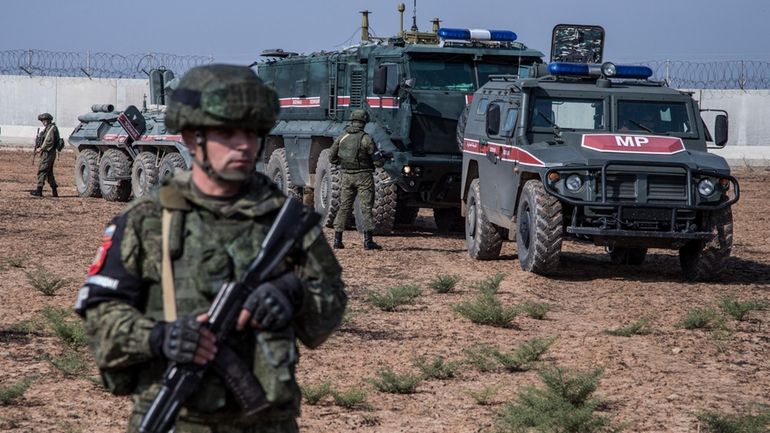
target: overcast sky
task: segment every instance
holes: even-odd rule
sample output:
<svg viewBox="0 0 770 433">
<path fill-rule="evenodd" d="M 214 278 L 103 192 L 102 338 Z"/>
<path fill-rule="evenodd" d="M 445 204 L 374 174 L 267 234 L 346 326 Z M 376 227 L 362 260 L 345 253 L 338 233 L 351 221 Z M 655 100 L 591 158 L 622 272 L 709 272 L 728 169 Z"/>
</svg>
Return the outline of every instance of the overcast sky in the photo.
<svg viewBox="0 0 770 433">
<path fill-rule="evenodd" d="M 392 36 L 398 31 L 397 1 L 383 0 L 278 0 L 224 0 L 214 1 L 192 0 L 1 0 L 0 5 L 0 50 L 22 49 L 129 54 L 152 52 L 178 54 L 209 55 L 222 62 L 249 63 L 264 49 L 275 48 L 306 53 L 340 48 L 358 42 L 361 18 L 357 11 L 369 9 L 372 32 L 379 36 Z M 439 17 L 445 27 L 505 29 L 514 30 L 522 43 L 548 53 L 551 29 L 558 23 L 598 24 L 606 29 L 605 60 L 620 61 L 671 60 L 770 60 L 770 1 L 764 0 L 582 0 L 544 0 L 540 1 L 494 0 L 417 0 L 417 17 L 420 30 L 430 30 L 430 18 Z M 404 26 L 411 27 L 412 1 L 407 0 Z"/>
</svg>

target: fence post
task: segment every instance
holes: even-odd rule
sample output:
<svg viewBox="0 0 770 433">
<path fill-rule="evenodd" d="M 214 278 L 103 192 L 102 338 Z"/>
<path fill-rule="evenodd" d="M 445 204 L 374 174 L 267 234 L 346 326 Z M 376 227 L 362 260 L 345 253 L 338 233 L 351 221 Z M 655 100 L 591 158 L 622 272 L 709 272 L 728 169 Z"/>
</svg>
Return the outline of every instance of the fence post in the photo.
<svg viewBox="0 0 770 433">
<path fill-rule="evenodd" d="M 666 63 L 665 70 L 665 81 L 668 86 L 670 86 L 671 82 L 670 77 L 670 69 L 671 61 L 668 59 L 667 58 L 665 65 Z"/>
</svg>

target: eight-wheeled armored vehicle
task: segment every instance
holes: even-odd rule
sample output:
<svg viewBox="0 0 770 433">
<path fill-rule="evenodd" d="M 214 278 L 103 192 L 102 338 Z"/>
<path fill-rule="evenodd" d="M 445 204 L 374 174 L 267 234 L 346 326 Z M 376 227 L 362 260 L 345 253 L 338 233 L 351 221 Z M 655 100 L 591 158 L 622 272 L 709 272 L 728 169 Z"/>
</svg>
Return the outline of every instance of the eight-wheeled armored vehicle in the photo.
<svg viewBox="0 0 770 433">
<path fill-rule="evenodd" d="M 336 168 L 329 163 L 327 150 L 349 121 L 350 111 L 359 108 L 367 109 L 370 120 L 365 129 L 388 158 L 384 166 L 375 173 L 376 195 L 374 209 L 376 233 L 389 233 L 396 223 L 411 223 L 416 218 L 419 208 L 433 208 L 435 220 L 440 229 L 462 228 L 460 209 L 460 172 L 462 155 L 455 145 L 457 120 L 475 90 L 486 82 L 490 75 L 506 73 L 524 75 L 533 63 L 541 62 L 543 54 L 518 42 L 514 32 L 439 28 L 437 18 L 431 32 L 419 32 L 416 25 L 392 38 L 369 38 L 367 11 L 363 15 L 361 44 L 343 50 L 302 55 L 272 49 L 263 53 L 268 59 L 257 64 L 259 77 L 278 91 L 281 105 L 280 120 L 267 138 L 264 158 L 259 166 L 288 194 L 312 200 L 329 227 L 334 219 L 339 204 Z M 403 3 L 398 10 L 403 13 Z"/>
<path fill-rule="evenodd" d="M 476 92 L 460 123 L 463 154 L 462 195 L 468 253 L 476 259 L 497 259 L 504 238 L 516 241 L 519 264 L 525 270 L 547 275 L 557 267 L 563 239 L 585 240 L 607 248 L 613 262 L 634 265 L 644 262 L 648 248 L 678 249 L 683 274 L 687 280 L 710 279 L 724 268 L 732 247 L 732 205 L 739 199 L 739 186 L 723 158 L 707 152 L 707 141 L 723 147 L 727 142 L 727 113 L 716 115 L 713 139 L 691 94 L 648 80 L 653 71 L 644 66 L 625 66 L 601 62 L 601 41 L 586 46 L 587 35 L 604 36 L 601 27 L 557 25 L 552 49 L 557 61 L 534 68 L 529 77 L 495 76 Z M 571 34 L 580 45 L 570 51 L 564 45 Z"/>
<path fill-rule="evenodd" d="M 92 112 L 78 117 L 80 123 L 74 130 L 68 140 L 78 153 L 75 166 L 75 181 L 78 194 L 82 197 L 101 197 L 111 201 L 126 201 L 132 197 L 140 197 L 157 185 L 164 175 L 176 169 L 190 168 L 191 158 L 180 136 L 167 134 L 165 124 L 165 95 L 173 85 L 174 75 L 170 70 L 156 69 L 150 72 L 150 108 L 144 107 L 142 111 L 131 105 L 122 111 L 116 111 L 112 104 L 92 105 Z"/>
</svg>

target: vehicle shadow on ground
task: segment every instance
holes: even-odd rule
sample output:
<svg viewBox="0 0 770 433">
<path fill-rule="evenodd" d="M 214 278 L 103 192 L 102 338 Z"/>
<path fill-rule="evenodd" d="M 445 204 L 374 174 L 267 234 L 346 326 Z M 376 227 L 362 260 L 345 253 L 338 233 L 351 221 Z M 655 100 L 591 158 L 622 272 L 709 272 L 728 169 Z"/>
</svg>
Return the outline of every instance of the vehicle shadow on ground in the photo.
<svg viewBox="0 0 770 433">
<path fill-rule="evenodd" d="M 617 265 L 610 262 L 606 254 L 562 253 L 561 259 L 558 269 L 548 278 L 565 281 L 588 281 L 597 279 L 620 278 L 626 280 L 632 280 L 652 282 L 663 282 L 680 281 L 686 284 L 681 272 L 678 256 L 659 254 L 650 254 L 644 264 L 636 266 L 630 265 Z M 713 283 L 725 285 L 770 284 L 770 264 L 748 260 L 732 256 L 727 262 L 726 269 Z"/>
</svg>

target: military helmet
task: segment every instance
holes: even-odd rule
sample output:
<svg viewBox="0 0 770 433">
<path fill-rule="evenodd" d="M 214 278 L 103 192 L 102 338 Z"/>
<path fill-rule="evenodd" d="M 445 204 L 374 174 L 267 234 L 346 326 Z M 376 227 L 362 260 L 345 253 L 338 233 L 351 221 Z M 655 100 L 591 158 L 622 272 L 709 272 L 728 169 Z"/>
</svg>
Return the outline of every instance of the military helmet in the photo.
<svg viewBox="0 0 770 433">
<path fill-rule="evenodd" d="M 41 121 L 46 120 L 51 121 L 53 120 L 53 116 L 49 113 L 43 113 L 38 116 L 38 120 Z"/>
<path fill-rule="evenodd" d="M 368 114 L 365 110 L 361 109 L 357 109 L 352 111 L 350 119 L 352 121 L 358 121 L 366 123 L 368 120 Z"/>
<path fill-rule="evenodd" d="M 243 66 L 219 64 L 194 67 L 184 75 L 171 95 L 166 111 L 165 123 L 170 132 L 178 132 L 185 129 L 220 128 L 239 128 L 255 130 L 261 135 L 266 135 L 274 125 L 279 109 L 279 104 L 276 92 L 265 84 L 250 68 Z"/>
</svg>

